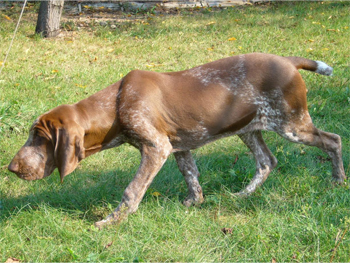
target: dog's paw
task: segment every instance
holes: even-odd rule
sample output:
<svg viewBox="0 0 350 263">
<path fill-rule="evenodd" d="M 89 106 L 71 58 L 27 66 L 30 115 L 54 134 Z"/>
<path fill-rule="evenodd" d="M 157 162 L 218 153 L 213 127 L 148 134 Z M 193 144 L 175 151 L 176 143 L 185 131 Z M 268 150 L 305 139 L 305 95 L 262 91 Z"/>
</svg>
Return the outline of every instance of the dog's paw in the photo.
<svg viewBox="0 0 350 263">
<path fill-rule="evenodd" d="M 184 205 L 187 207 L 199 205 L 203 203 L 204 201 L 204 200 L 203 196 L 192 197 L 191 195 L 191 197 L 187 197 L 183 202 L 183 206 Z"/>
</svg>

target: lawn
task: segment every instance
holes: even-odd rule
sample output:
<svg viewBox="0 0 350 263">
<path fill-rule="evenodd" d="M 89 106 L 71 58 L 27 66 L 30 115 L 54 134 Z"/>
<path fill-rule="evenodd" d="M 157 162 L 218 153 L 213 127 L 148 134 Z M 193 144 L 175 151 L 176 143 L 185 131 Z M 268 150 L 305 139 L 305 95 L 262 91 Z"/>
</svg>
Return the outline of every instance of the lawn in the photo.
<svg viewBox="0 0 350 263">
<path fill-rule="evenodd" d="M 7 62 L 0 76 L 0 263 L 12 257 L 22 262 L 63 262 L 72 261 L 87 262 L 144 261 L 199 262 L 267 261 L 310 262 L 350 262 L 350 196 L 349 181 L 337 186 L 331 179 L 331 166 L 327 155 L 317 149 L 290 143 L 273 133 L 265 132 L 263 136 L 279 163 L 259 191 L 246 198 L 238 198 L 231 195 L 246 185 L 255 173 L 255 162 L 249 151 L 237 137 L 223 139 L 193 151 L 200 172 L 205 201 L 201 206 L 186 208 L 181 203 L 186 196 L 187 188 L 172 155 L 168 160 L 148 190 L 137 212 L 120 224 L 107 227 L 99 232 L 92 224 L 108 214 L 118 205 L 124 190 L 137 170 L 140 159 L 139 152 L 128 144 L 88 157 L 61 185 L 57 170 L 48 178 L 33 182 L 24 181 L 7 171 L 7 165 L 26 140 L 30 126 L 37 116 L 61 104 L 76 102 L 115 82 L 135 68 L 161 72 L 182 70 L 225 57 L 253 52 L 272 53 L 285 56 L 300 56 L 323 61 L 334 67 L 334 76 L 329 77 L 301 71 L 308 88 L 308 108 L 315 124 L 320 129 L 339 134 L 342 138 L 344 167 L 348 177 L 350 168 L 350 54 L 349 50 L 350 28 L 350 2 L 325 2 L 292 2 L 239 6 L 220 9 L 204 8 L 177 10 L 169 14 L 150 11 L 120 14 L 124 18 L 117 23 L 112 19 L 102 24 L 92 19 L 83 22 L 75 17 L 65 14 L 62 21 L 63 33 L 57 39 L 42 39 L 34 35 L 37 6 L 32 4 L 26 9 Z M 0 11 L 0 65 L 5 57 L 20 13 L 20 6 Z"/>
</svg>

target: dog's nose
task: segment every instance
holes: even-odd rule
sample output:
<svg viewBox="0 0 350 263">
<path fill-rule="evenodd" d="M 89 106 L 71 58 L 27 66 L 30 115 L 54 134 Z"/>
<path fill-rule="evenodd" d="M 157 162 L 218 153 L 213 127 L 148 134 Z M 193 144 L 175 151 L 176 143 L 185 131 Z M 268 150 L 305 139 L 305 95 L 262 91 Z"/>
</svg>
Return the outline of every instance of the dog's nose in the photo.
<svg viewBox="0 0 350 263">
<path fill-rule="evenodd" d="M 19 171 L 19 166 L 18 162 L 14 161 L 13 161 L 9 164 L 8 169 L 8 170 L 14 173 L 15 173 Z"/>
</svg>

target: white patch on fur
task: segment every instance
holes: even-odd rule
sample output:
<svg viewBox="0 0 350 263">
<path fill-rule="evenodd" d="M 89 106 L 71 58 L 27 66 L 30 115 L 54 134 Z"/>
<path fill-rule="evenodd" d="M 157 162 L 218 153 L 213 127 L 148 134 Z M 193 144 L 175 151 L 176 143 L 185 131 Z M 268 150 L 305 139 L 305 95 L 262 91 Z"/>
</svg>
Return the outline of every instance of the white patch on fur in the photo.
<svg viewBox="0 0 350 263">
<path fill-rule="evenodd" d="M 330 76 L 332 76 L 333 70 L 334 69 L 325 63 L 321 61 L 316 61 L 317 65 L 317 70 L 315 72 L 319 74 Z"/>
<path fill-rule="evenodd" d="M 245 55 L 240 55 L 237 63 L 235 63 L 229 68 L 221 70 L 214 68 L 205 67 L 201 66 L 190 69 L 185 72 L 184 71 L 184 75 L 189 75 L 197 79 L 206 87 L 212 84 L 219 85 L 224 88 L 231 92 L 235 95 L 245 96 L 243 91 L 237 88 L 245 87 L 251 84 L 246 80 L 246 78 Z M 245 95 L 249 97 L 252 95 L 250 94 Z M 228 72 L 232 72 L 232 74 L 227 74 Z"/>
<path fill-rule="evenodd" d="M 254 96 L 250 98 L 252 103 L 258 106 L 256 117 L 246 126 L 238 132 L 239 134 L 247 132 L 254 130 L 266 130 L 278 132 L 281 132 L 280 128 L 282 127 L 282 123 L 285 117 L 283 113 L 289 105 L 284 101 L 283 95 L 280 89 L 277 89 L 271 92 L 264 94 Z"/>
<path fill-rule="evenodd" d="M 294 142 L 298 142 L 299 140 L 299 138 L 297 136 L 290 132 L 286 132 L 285 135 L 288 139 Z"/>
</svg>

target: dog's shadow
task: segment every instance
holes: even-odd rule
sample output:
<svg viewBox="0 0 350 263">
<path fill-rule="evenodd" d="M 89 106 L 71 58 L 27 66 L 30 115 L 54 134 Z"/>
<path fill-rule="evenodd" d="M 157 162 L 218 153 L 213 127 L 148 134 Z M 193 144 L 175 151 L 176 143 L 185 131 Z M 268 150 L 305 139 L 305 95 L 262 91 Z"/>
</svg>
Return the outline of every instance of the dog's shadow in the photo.
<svg viewBox="0 0 350 263">
<path fill-rule="evenodd" d="M 137 170 L 139 160 L 135 161 L 135 166 L 129 169 L 124 170 L 119 168 L 101 171 L 96 171 L 86 168 L 80 168 L 65 178 L 64 183 L 60 185 L 58 172 L 56 171 L 49 177 L 42 180 L 30 182 L 22 182 L 31 184 L 31 193 L 18 197 L 6 197 L 2 198 L 2 212 L 0 216 L 0 221 L 6 220 L 12 215 L 24 211 L 32 210 L 33 211 L 38 210 L 45 206 L 64 211 L 69 214 L 74 214 L 92 223 L 102 219 L 114 209 L 117 207 L 122 197 L 124 190 L 131 181 Z M 196 162 L 201 175 L 199 180 L 203 188 L 204 195 L 209 196 L 221 191 L 223 188 L 232 190 L 234 192 L 242 188 L 249 180 L 249 170 L 242 166 L 236 169 L 237 155 L 232 155 L 228 156 L 220 153 L 212 153 L 208 155 L 195 156 Z M 164 198 L 179 202 L 179 206 L 187 194 L 187 186 L 181 174 L 173 157 L 166 162 L 166 163 L 156 177 L 145 195 L 143 203 L 148 198 L 153 198 L 159 194 Z M 252 159 L 249 162 L 250 166 L 254 163 Z M 216 203 L 209 203 L 205 206 L 210 206 Z M 247 165 L 246 160 L 240 165 Z"/>
</svg>

